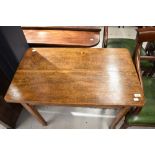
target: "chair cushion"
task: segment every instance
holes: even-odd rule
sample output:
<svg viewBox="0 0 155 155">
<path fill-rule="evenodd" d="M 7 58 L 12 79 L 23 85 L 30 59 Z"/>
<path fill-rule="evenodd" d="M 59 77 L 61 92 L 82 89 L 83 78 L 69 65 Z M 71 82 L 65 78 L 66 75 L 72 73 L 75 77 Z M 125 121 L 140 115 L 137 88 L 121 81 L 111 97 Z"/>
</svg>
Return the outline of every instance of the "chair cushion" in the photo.
<svg viewBox="0 0 155 155">
<path fill-rule="evenodd" d="M 109 38 L 108 41 L 107 47 L 110 48 L 127 48 L 131 53 L 132 56 L 135 49 L 136 44 L 136 40 L 132 39 L 122 38 Z M 153 63 L 150 62 L 145 60 L 142 60 L 141 63 L 141 67 L 144 68 L 148 68 L 153 67 Z M 145 51 L 144 48 L 142 48 L 141 55 L 145 55 Z"/>
<path fill-rule="evenodd" d="M 143 68 L 147 69 L 148 68 L 152 68 L 154 66 L 153 63 L 146 60 L 141 60 L 141 66 L 142 70 Z"/>
<path fill-rule="evenodd" d="M 127 123 L 130 125 L 155 125 L 155 78 L 151 78 L 145 77 L 143 79 L 144 88 L 145 100 L 145 104 L 141 111 L 137 114 L 136 115 L 132 115 L 132 114 L 127 116 L 126 119 Z"/>
<path fill-rule="evenodd" d="M 134 48 L 135 50 L 136 42 L 134 39 L 118 38 L 109 38 L 108 41 L 107 47 L 110 48 L 127 48 L 133 55 Z"/>
</svg>

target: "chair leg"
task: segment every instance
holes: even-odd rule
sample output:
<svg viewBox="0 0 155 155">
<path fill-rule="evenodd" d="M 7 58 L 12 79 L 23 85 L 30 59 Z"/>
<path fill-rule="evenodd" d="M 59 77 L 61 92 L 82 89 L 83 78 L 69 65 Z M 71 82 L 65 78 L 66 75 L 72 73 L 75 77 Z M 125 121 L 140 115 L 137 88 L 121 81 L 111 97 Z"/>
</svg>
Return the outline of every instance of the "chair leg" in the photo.
<svg viewBox="0 0 155 155">
<path fill-rule="evenodd" d="M 124 129 L 128 128 L 128 125 L 125 121 L 120 128 L 120 129 Z"/>
<path fill-rule="evenodd" d="M 125 107 L 121 109 L 120 110 L 116 116 L 116 117 L 112 123 L 110 127 L 110 129 L 114 129 L 120 120 L 129 112 L 130 108 L 129 107 Z"/>
<path fill-rule="evenodd" d="M 28 104 L 22 103 L 21 103 L 24 108 L 38 120 L 43 126 L 47 126 L 47 123 L 37 110 L 32 106 Z"/>
</svg>

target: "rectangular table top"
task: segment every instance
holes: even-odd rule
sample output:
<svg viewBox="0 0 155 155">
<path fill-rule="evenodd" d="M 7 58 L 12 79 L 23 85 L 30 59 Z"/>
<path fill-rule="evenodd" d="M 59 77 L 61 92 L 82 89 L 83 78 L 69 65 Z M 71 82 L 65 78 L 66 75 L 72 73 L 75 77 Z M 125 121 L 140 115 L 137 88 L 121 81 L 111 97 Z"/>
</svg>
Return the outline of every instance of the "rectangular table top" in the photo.
<svg viewBox="0 0 155 155">
<path fill-rule="evenodd" d="M 96 48 L 98 49 L 92 48 L 36 48 L 34 49 L 30 48 L 26 53 L 21 62 L 17 70 L 10 86 L 5 97 L 6 101 L 11 102 L 20 103 L 39 104 L 58 105 L 98 107 L 104 107 L 143 106 L 144 102 L 144 97 L 136 71 L 131 58 L 130 54 L 128 50 L 123 48 Z"/>
</svg>

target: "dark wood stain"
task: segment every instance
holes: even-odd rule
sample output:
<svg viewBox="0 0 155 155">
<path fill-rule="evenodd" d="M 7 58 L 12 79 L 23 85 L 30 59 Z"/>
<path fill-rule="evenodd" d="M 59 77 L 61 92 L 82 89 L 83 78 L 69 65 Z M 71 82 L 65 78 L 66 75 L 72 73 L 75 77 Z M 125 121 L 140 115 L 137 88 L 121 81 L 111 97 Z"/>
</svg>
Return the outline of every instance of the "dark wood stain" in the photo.
<svg viewBox="0 0 155 155">
<path fill-rule="evenodd" d="M 23 31 L 27 40 L 28 44 L 32 47 L 90 47 L 94 46 L 98 44 L 100 40 L 100 31 L 95 31 L 93 30 L 89 31 L 85 28 L 84 30 L 78 30 L 60 29 L 43 29 L 36 28 L 38 29 L 33 28 L 35 29 L 23 29 Z"/>
<path fill-rule="evenodd" d="M 35 50 L 29 49 L 26 53 L 23 59 L 20 64 L 12 82 L 5 97 L 6 101 L 11 102 L 27 103 L 33 105 L 41 104 L 44 105 L 54 105 L 77 106 L 102 107 L 114 107 L 137 106 L 143 106 L 143 92 L 134 66 L 129 52 L 128 50 L 123 48 L 119 49 L 102 49 L 70 48 L 36 48 Z M 140 93 L 141 95 L 140 101 L 136 102 L 133 99 L 135 93 Z"/>
</svg>

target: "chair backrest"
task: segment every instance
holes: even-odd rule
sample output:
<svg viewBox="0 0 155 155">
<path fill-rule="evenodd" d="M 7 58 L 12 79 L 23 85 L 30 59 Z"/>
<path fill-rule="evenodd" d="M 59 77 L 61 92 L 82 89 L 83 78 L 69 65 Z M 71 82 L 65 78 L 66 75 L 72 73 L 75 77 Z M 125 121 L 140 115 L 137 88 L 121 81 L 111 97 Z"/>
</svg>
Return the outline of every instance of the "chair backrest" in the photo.
<svg viewBox="0 0 155 155">
<path fill-rule="evenodd" d="M 143 28 L 137 29 L 137 35 L 136 40 L 137 42 L 136 47 L 134 53 L 134 61 L 137 72 L 138 73 L 139 79 L 141 83 L 142 88 L 143 88 L 143 84 L 142 79 L 140 67 L 140 61 L 143 60 L 155 61 L 155 56 L 141 56 L 141 50 L 143 42 L 150 42 L 155 41 L 155 28 L 151 27 L 152 28 L 148 27 L 145 27 L 147 28 Z"/>
<path fill-rule="evenodd" d="M 4 95 L 5 90 L 8 85 L 9 81 L 10 83 L 16 70 L 20 61 L 22 58 L 24 54 L 29 47 L 27 43 L 21 27 L 17 26 L 1 26 L 0 29 L 0 88 L 1 86 L 0 92 L 1 90 L 0 95 Z"/>
<path fill-rule="evenodd" d="M 153 27 L 147 27 L 143 28 L 137 29 L 137 39 L 138 43 L 149 42 L 154 41 L 155 39 L 155 28 Z"/>
</svg>

